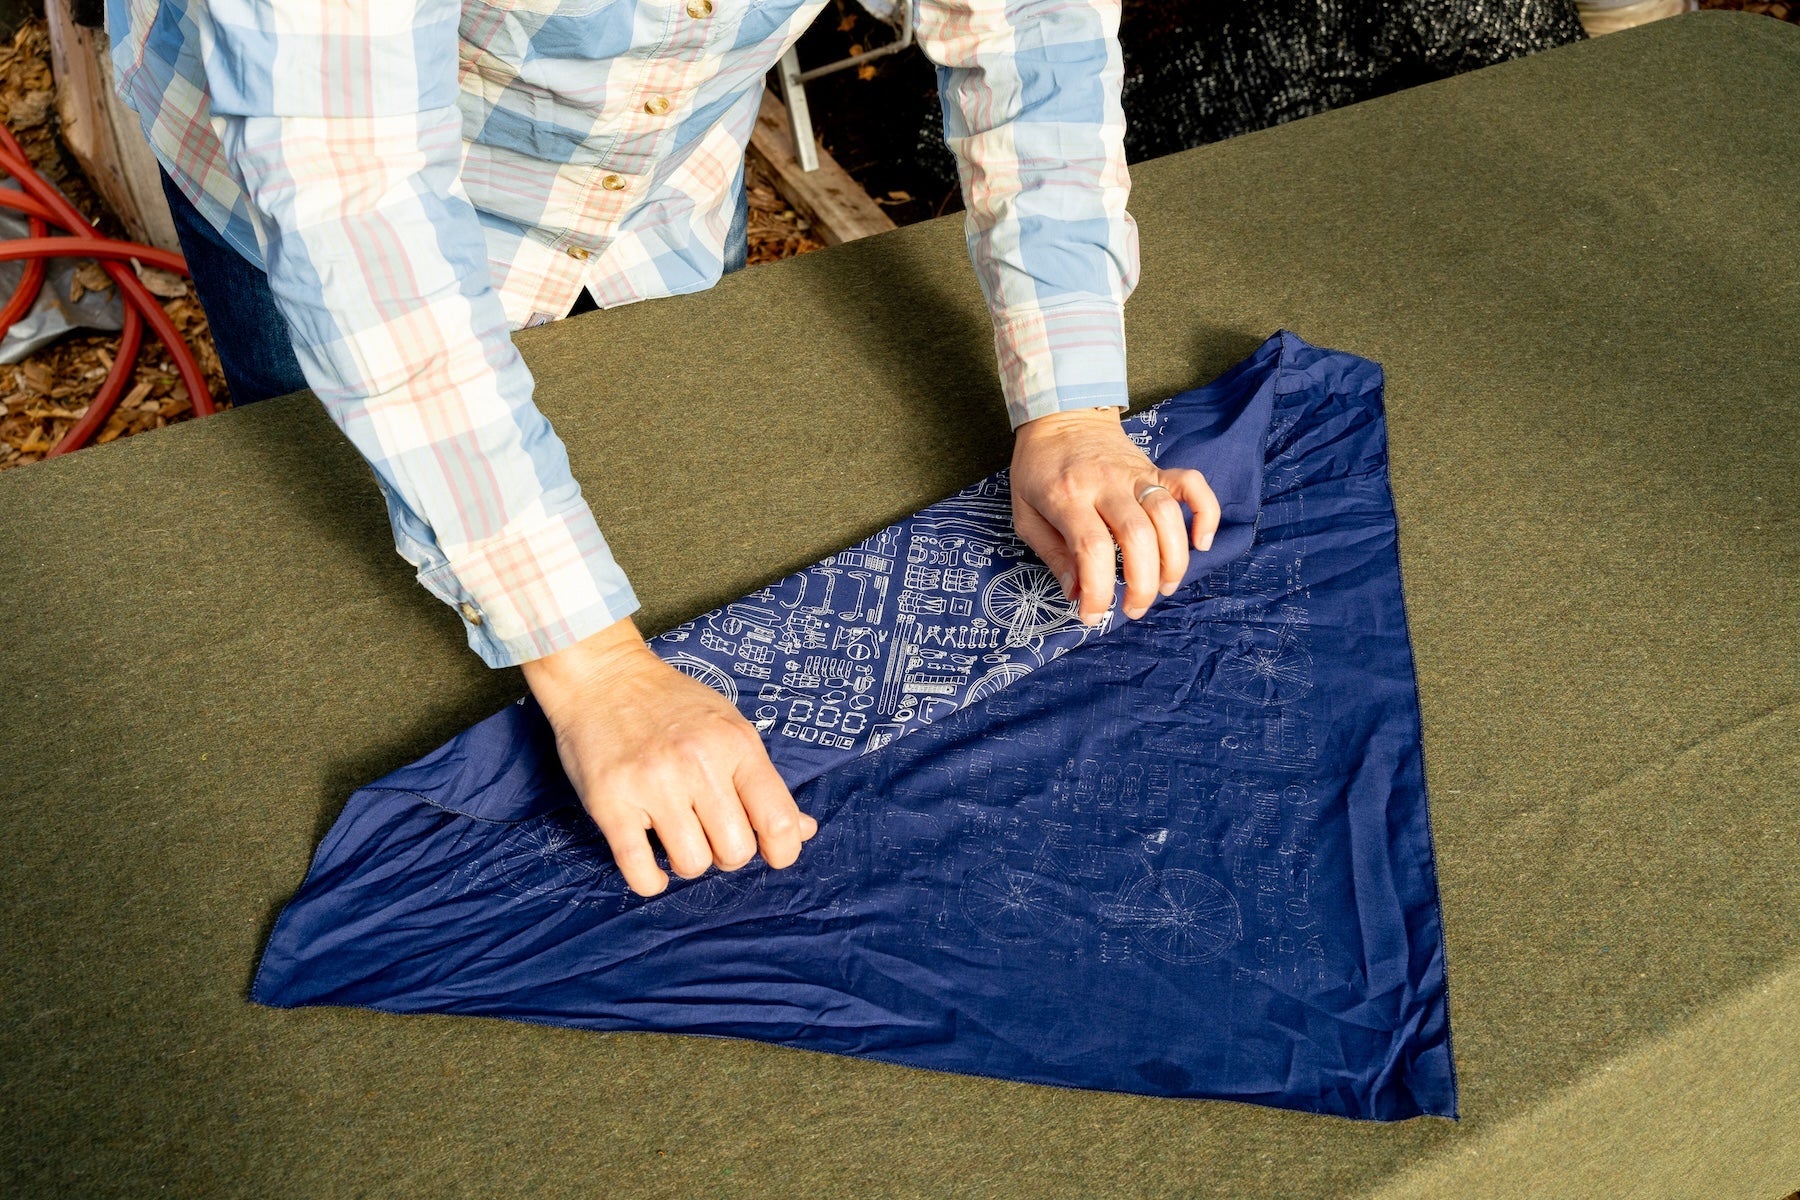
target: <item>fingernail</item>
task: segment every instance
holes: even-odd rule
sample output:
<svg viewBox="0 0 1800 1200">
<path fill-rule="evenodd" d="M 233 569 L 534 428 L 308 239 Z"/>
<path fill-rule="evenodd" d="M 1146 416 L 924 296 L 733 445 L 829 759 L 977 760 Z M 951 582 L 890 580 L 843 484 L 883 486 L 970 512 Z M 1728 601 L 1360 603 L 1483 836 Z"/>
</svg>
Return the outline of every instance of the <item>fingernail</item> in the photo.
<svg viewBox="0 0 1800 1200">
<path fill-rule="evenodd" d="M 1148 608 L 1139 608 L 1134 610 L 1126 610 L 1126 614 L 1130 620 L 1137 620 L 1144 616 Z"/>
<path fill-rule="evenodd" d="M 1203 552 L 1211 550 L 1214 541 L 1215 531 L 1208 531 L 1202 538 L 1198 548 Z"/>
<path fill-rule="evenodd" d="M 1066 596 L 1073 596 L 1073 582 L 1070 576 L 1063 575 L 1058 577 L 1059 583 L 1063 590 Z"/>
<path fill-rule="evenodd" d="M 1161 595 L 1165 597 L 1171 596 L 1177 588 L 1177 583 L 1173 582 L 1163 583 L 1159 590 Z"/>
</svg>

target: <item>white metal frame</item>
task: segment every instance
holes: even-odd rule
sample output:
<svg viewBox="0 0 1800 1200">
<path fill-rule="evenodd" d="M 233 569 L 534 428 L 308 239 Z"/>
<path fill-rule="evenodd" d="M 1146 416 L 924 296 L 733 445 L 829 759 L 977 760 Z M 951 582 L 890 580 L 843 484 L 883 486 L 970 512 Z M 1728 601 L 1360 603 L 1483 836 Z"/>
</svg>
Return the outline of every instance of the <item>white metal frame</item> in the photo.
<svg viewBox="0 0 1800 1200">
<path fill-rule="evenodd" d="M 862 65 L 870 61 L 896 53 L 912 45 L 915 38 L 913 0 L 899 0 L 900 20 L 897 39 L 892 43 L 809 70 L 801 70 L 795 48 L 789 47 L 777 66 L 783 101 L 787 109 L 796 158 L 803 171 L 810 172 L 818 168 L 817 150 L 804 85 L 813 79 Z"/>
</svg>

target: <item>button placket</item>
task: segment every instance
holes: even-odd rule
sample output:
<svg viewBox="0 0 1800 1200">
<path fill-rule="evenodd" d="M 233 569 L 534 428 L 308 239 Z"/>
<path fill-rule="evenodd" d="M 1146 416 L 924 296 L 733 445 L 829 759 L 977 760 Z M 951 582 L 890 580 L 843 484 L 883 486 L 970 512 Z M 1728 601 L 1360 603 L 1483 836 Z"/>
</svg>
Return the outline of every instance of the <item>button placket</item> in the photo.
<svg viewBox="0 0 1800 1200">
<path fill-rule="evenodd" d="M 705 49 L 712 40 L 710 31 L 682 29 L 677 22 L 669 27 L 663 44 L 668 47 L 679 47 L 682 52 L 648 63 L 638 82 L 640 87 L 650 92 L 642 101 L 641 111 L 652 117 L 665 117 L 676 111 L 696 91 L 702 79 L 710 76 L 711 72 L 704 69 L 710 60 Z M 710 17 L 715 11 L 713 0 L 689 0 L 685 8 L 688 16 L 698 21 Z"/>
<path fill-rule="evenodd" d="M 655 165 L 675 127 L 669 118 L 681 112 L 683 103 L 703 79 L 715 72 L 704 69 L 710 61 L 704 51 L 718 27 L 684 25 L 678 13 L 684 11 L 695 21 L 704 21 L 717 13 L 715 0 L 690 0 L 667 16 L 659 46 L 679 46 L 698 53 L 698 60 L 685 64 L 686 53 L 673 55 L 675 62 L 653 56 L 640 61 L 623 60 L 630 77 L 614 77 L 624 112 L 614 109 L 621 127 L 611 151 L 602 157 L 587 185 L 591 199 L 583 204 L 584 222 L 613 226 L 636 204 L 644 200 L 653 181 Z M 565 254 L 578 261 L 587 261 L 594 253 L 581 246 L 565 245 Z M 619 170 L 624 161 L 631 161 L 637 172 Z"/>
</svg>

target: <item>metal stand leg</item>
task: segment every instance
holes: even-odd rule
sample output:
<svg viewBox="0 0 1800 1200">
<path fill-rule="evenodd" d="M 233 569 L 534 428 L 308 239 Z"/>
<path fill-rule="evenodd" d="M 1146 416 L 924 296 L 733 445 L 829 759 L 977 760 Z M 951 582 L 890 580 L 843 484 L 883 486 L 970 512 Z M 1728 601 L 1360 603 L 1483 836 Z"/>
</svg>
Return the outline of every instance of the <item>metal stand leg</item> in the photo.
<svg viewBox="0 0 1800 1200">
<path fill-rule="evenodd" d="M 810 172 L 818 169 L 818 160 L 811 119 L 796 51 L 790 47 L 780 60 L 778 70 L 783 97 L 789 116 L 796 160 L 803 171 Z"/>
</svg>

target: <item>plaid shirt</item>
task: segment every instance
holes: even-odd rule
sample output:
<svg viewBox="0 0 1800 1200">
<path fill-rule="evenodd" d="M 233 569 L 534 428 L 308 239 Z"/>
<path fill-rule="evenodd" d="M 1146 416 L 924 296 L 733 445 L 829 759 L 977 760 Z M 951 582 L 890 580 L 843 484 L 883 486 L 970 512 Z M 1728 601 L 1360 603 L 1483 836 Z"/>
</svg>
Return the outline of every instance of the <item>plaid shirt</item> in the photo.
<svg viewBox="0 0 1800 1200">
<path fill-rule="evenodd" d="M 378 476 L 399 548 L 428 589 L 462 613 L 471 646 L 491 665 L 511 665 L 556 651 L 634 611 L 638 604 L 572 476 L 563 445 L 532 402 L 533 380 L 511 344 L 510 330 L 566 314 L 584 286 L 605 306 L 703 289 L 716 282 L 764 75 L 821 9 L 822 0 L 108 0 L 118 86 L 170 176 L 235 247 L 266 270 L 309 384 Z M 917 0 L 918 40 L 939 67 L 947 136 L 962 165 L 970 252 L 993 315 L 1004 394 L 1014 424 L 1058 410 L 1126 403 L 1122 308 L 1138 269 L 1120 112 L 1119 0 Z"/>
</svg>

